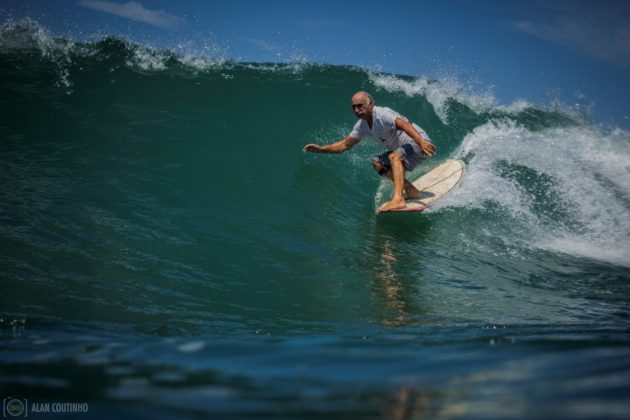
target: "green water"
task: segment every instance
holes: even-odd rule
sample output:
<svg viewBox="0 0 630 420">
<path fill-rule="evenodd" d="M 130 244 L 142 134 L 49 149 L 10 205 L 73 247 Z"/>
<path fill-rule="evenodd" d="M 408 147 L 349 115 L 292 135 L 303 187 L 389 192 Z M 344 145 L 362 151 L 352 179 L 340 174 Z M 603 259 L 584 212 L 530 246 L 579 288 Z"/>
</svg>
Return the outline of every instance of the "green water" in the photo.
<svg viewBox="0 0 630 420">
<path fill-rule="evenodd" d="M 90 417 L 310 417 L 625 417 L 629 409 L 630 185 L 630 135 L 622 130 L 605 131 L 562 110 L 521 103 L 506 108 L 467 91 L 452 81 L 382 75 L 355 68 L 312 64 L 191 63 L 171 54 L 143 49 L 115 39 L 80 45 L 57 39 L 44 44 L 37 33 L 18 34 L 4 27 L 0 47 L 0 282 L 0 395 L 32 402 L 87 402 Z M 341 156 L 303 154 L 305 143 L 330 143 L 346 136 L 355 121 L 349 103 L 353 92 L 369 89 L 381 105 L 391 107 L 421 125 L 436 143 L 439 153 L 410 175 L 417 176 L 451 157 L 467 163 L 462 186 L 422 215 L 375 215 L 374 210 L 392 192 L 368 164 L 380 146 L 367 140 Z"/>
</svg>

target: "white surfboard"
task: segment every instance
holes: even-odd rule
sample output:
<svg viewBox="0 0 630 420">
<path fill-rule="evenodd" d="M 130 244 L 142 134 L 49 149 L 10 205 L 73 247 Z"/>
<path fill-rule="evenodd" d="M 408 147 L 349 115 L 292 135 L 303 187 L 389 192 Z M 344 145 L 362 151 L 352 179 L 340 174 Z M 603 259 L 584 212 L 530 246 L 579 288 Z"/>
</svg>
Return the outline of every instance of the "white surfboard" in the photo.
<svg viewBox="0 0 630 420">
<path fill-rule="evenodd" d="M 463 174 L 465 165 L 461 160 L 451 160 L 446 161 L 422 176 L 412 183 L 422 194 L 419 199 L 407 200 L 405 208 L 388 211 L 390 212 L 422 212 L 433 203 L 443 197 L 449 192 L 461 181 Z"/>
</svg>

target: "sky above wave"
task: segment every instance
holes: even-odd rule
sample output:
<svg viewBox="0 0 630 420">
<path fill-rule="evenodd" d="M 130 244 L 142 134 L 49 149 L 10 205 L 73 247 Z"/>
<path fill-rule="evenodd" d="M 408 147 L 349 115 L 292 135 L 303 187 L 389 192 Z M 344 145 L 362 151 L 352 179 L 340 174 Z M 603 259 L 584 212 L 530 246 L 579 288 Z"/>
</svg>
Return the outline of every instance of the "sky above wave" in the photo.
<svg viewBox="0 0 630 420">
<path fill-rule="evenodd" d="M 548 105 L 556 100 L 590 114 L 601 123 L 630 127 L 630 101 L 626 94 L 630 89 L 630 2 L 606 0 L 534 0 L 526 2 L 485 0 L 403 1 L 220 1 L 188 0 L 184 2 L 161 0 L 120 1 L 98 0 L 61 0 L 52 2 L 44 0 L 5 0 L 0 5 L 2 19 L 30 17 L 54 33 L 78 39 L 91 39 L 113 34 L 156 48 L 173 48 L 186 53 L 246 61 L 312 61 L 360 66 L 374 70 L 435 78 L 454 77 L 474 90 L 491 90 L 502 104 L 521 99 Z"/>
</svg>

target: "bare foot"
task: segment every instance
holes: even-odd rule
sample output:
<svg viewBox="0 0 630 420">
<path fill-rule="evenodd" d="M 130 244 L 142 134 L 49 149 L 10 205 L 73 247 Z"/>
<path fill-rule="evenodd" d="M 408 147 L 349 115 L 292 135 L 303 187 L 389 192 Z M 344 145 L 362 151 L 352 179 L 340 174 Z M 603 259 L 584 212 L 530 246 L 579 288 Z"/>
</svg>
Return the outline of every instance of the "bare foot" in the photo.
<svg viewBox="0 0 630 420">
<path fill-rule="evenodd" d="M 382 205 L 377 211 L 377 213 L 387 212 L 391 210 L 400 209 L 405 208 L 405 203 L 404 199 L 392 199 L 392 200 Z"/>
</svg>

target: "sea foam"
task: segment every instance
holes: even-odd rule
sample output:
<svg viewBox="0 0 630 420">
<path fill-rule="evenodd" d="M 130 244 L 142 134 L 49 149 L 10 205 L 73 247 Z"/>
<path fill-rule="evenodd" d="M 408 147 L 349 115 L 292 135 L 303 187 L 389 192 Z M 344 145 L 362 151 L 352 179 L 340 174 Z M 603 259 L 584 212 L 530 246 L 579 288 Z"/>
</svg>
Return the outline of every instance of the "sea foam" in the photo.
<svg viewBox="0 0 630 420">
<path fill-rule="evenodd" d="M 534 132 L 512 121 L 491 121 L 477 128 L 465 137 L 455 155 L 468 163 L 463 187 L 444 199 L 440 206 L 465 206 L 473 208 L 486 208 L 490 202 L 509 212 L 523 234 L 520 238 L 532 246 L 582 257 L 593 258 L 617 264 L 630 265 L 630 133 L 618 129 L 608 134 L 592 126 L 557 127 Z"/>
</svg>

